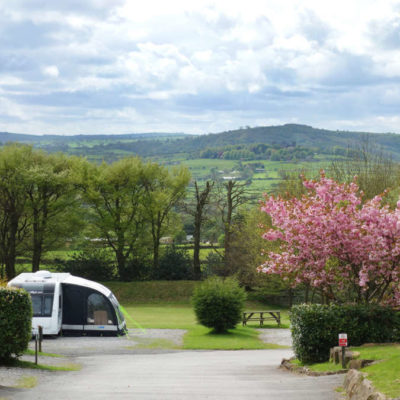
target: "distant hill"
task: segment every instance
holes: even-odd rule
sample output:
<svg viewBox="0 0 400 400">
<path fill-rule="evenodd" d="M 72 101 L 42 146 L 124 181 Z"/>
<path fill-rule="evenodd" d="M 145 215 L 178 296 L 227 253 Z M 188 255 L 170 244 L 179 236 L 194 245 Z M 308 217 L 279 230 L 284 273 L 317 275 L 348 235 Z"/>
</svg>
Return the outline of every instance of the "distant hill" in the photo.
<svg viewBox="0 0 400 400">
<path fill-rule="evenodd" d="M 46 135 L 41 136 L 0 132 L 0 143 L 13 142 L 31 143 L 48 151 L 61 151 L 72 154 L 85 155 L 90 158 L 111 161 L 124 155 L 135 154 L 145 157 L 162 157 L 184 153 L 186 157 L 197 158 L 206 150 L 213 149 L 217 152 L 222 152 L 229 146 L 236 146 L 235 151 L 244 146 L 248 149 L 250 145 L 261 144 L 272 145 L 278 148 L 304 148 L 321 153 L 333 153 L 339 149 L 343 149 L 368 139 L 376 148 L 380 148 L 395 159 L 400 160 L 400 134 L 388 133 L 377 133 L 342 131 L 335 131 L 315 128 L 306 125 L 292 124 L 278 126 L 247 128 L 206 135 L 188 135 L 181 133 L 172 134 L 164 133 L 125 134 L 117 135 L 78 135 L 68 136 Z"/>
<path fill-rule="evenodd" d="M 51 142 L 60 143 L 83 142 L 108 141 L 148 139 L 165 138 L 163 137 L 177 138 L 187 136 L 183 133 L 166 133 L 160 132 L 138 133 L 119 134 L 115 135 L 111 134 L 107 135 L 91 135 L 87 134 L 73 135 L 41 135 L 25 134 L 4 132 L 0 132 L 0 143 L 15 142 L 36 144 L 34 143 L 47 143 Z"/>
</svg>

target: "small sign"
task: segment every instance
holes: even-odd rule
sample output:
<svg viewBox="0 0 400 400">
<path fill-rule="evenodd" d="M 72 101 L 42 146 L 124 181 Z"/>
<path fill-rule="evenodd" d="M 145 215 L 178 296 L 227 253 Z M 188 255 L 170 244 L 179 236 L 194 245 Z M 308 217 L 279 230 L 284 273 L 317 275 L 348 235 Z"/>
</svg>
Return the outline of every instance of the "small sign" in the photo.
<svg viewBox="0 0 400 400">
<path fill-rule="evenodd" d="M 348 343 L 347 338 L 347 334 L 345 333 L 340 333 L 339 336 L 339 346 L 342 347 L 347 347 Z"/>
</svg>

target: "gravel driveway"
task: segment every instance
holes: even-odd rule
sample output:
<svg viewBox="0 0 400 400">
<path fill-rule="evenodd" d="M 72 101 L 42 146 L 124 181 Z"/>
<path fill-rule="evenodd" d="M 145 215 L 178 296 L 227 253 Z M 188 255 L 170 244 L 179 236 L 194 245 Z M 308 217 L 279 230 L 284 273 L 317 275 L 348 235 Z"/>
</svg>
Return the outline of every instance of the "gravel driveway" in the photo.
<svg viewBox="0 0 400 400">
<path fill-rule="evenodd" d="M 165 400 L 228 399 L 263 399 L 312 400 L 321 399 L 326 400 L 338 398 L 333 389 L 342 384 L 343 376 L 313 377 L 296 375 L 277 369 L 282 357 L 289 357 L 293 354 L 290 349 L 241 351 L 186 351 L 170 349 L 164 350 L 156 347 L 168 343 L 170 348 L 181 344 L 184 331 L 151 329 L 146 331 L 130 330 L 126 337 L 64 337 L 44 340 L 43 351 L 53 353 L 64 354 L 66 358 L 41 357 L 39 363 L 57 365 L 73 364 L 82 366 L 80 371 L 55 371 L 28 370 L 0 368 L 0 399 L 31 400 L 96 399 L 160 399 Z M 270 343 L 273 339 L 281 344 L 288 344 L 288 334 L 286 330 L 262 329 L 262 334 Z M 37 386 L 31 389 L 10 389 L 1 387 L 19 384 L 22 375 L 37 378 Z"/>
</svg>

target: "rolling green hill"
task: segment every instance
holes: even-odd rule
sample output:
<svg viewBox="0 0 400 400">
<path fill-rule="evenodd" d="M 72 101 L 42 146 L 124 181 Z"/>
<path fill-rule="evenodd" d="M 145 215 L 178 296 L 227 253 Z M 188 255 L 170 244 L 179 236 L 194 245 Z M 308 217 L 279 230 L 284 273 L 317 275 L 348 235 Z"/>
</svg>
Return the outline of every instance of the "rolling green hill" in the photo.
<svg viewBox="0 0 400 400">
<path fill-rule="evenodd" d="M 311 148 L 318 152 L 333 154 L 336 147 L 345 148 L 368 138 L 373 143 L 387 153 L 400 160 L 400 135 L 392 133 L 375 133 L 325 130 L 297 124 L 285 124 L 287 125 L 238 129 L 214 134 L 194 135 L 159 133 L 112 135 L 76 135 L 68 136 L 46 135 L 41 136 L 0 132 L 0 143 L 15 142 L 31 143 L 49 151 L 62 151 L 72 154 L 86 154 L 89 158 L 93 157 L 118 158 L 127 154 L 135 154 L 145 157 L 167 157 L 172 155 L 183 154 L 187 157 L 198 158 L 200 152 L 209 149 L 220 149 L 226 146 L 233 145 L 267 144 L 285 148 L 300 146 L 304 148 Z"/>
<path fill-rule="evenodd" d="M 92 161 L 99 162 L 103 161 L 110 162 L 129 155 L 136 155 L 169 165 L 183 164 L 187 165 L 195 179 L 202 181 L 209 179 L 225 179 L 229 177 L 248 182 L 255 193 L 272 191 L 282 179 L 282 170 L 309 171 L 314 175 L 321 168 L 325 168 L 333 159 L 346 156 L 349 148 L 355 147 L 368 140 L 375 149 L 379 149 L 396 160 L 400 160 L 400 134 L 388 133 L 375 133 L 325 130 L 297 124 L 287 124 L 279 126 L 244 128 L 214 134 L 194 135 L 179 133 L 152 133 L 113 135 L 76 135 L 68 136 L 46 135 L 41 136 L 0 132 L 0 143 L 15 142 L 30 143 L 49 152 L 61 151 L 68 154 L 85 156 Z"/>
</svg>

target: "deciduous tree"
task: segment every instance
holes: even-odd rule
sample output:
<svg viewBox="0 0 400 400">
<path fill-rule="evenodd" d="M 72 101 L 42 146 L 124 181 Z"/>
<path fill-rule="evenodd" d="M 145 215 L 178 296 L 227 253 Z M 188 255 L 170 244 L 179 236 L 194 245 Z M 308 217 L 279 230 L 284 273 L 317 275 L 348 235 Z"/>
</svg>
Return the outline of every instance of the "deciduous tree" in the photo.
<svg viewBox="0 0 400 400">
<path fill-rule="evenodd" d="M 372 199 L 362 203 L 358 185 L 354 182 L 347 184 L 340 184 L 333 180 L 326 178 L 322 171 L 319 181 L 303 180 L 308 193 L 300 198 L 284 199 L 280 197 L 267 197 L 261 209 L 271 216 L 273 227 L 264 234 L 265 240 L 278 240 L 281 251 L 268 253 L 268 261 L 259 269 L 266 273 L 276 273 L 295 286 L 302 282 L 321 289 L 327 297 L 334 301 L 354 301 L 360 303 L 385 303 L 400 304 L 400 200 L 394 210 L 382 204 L 382 196 L 376 196 Z"/>
</svg>

